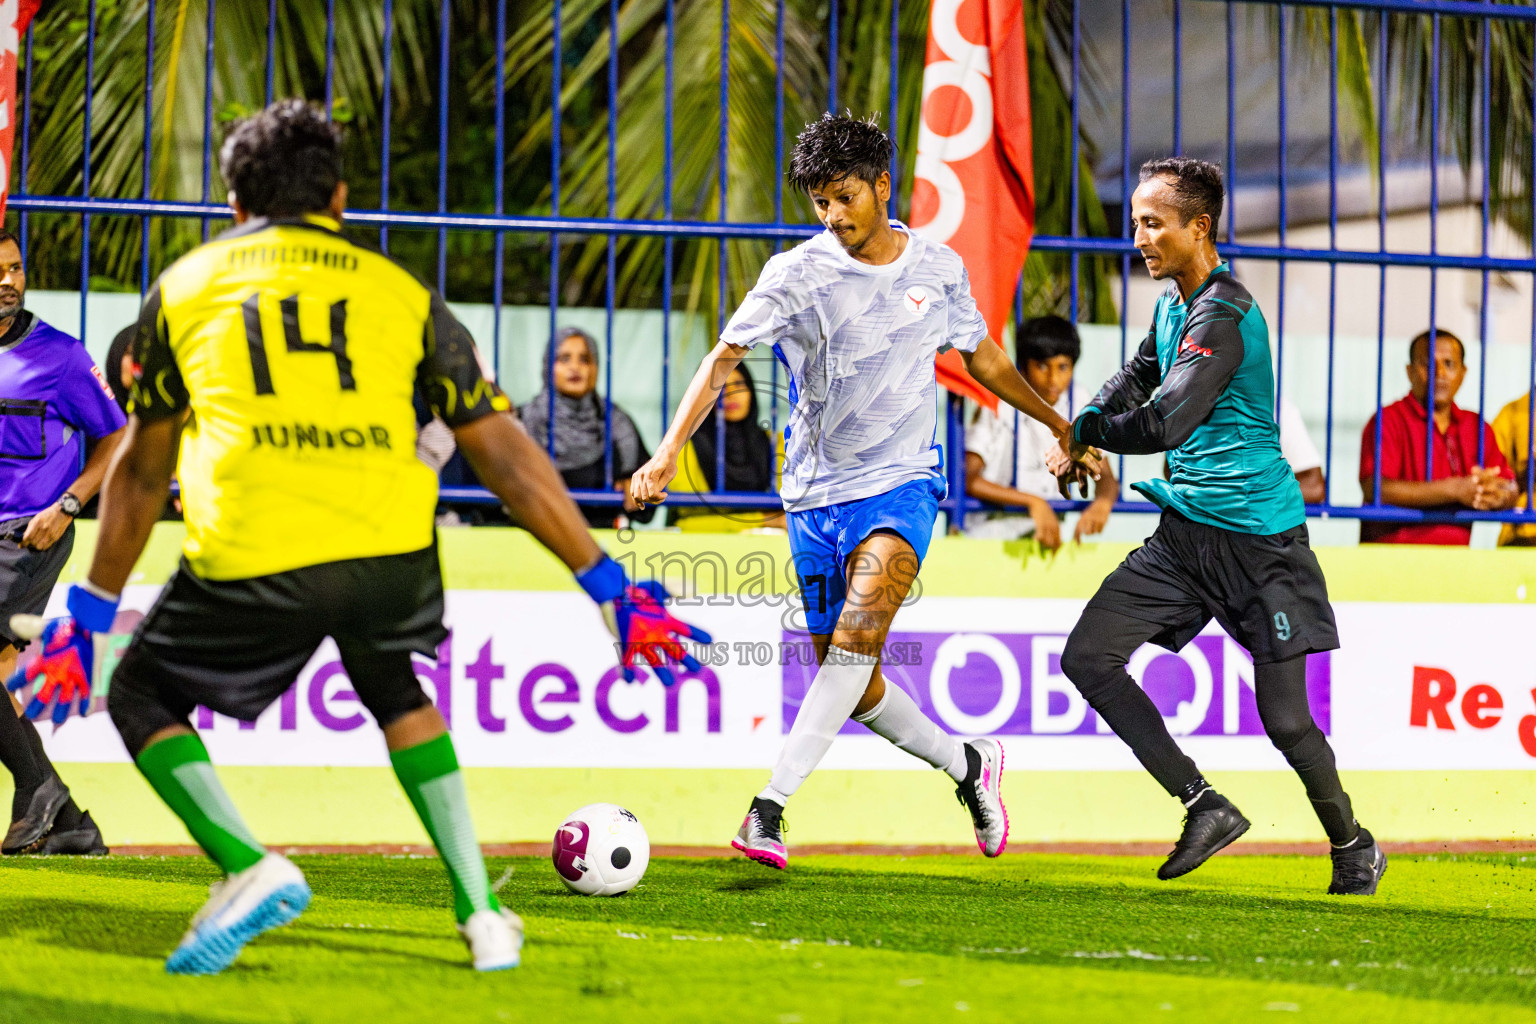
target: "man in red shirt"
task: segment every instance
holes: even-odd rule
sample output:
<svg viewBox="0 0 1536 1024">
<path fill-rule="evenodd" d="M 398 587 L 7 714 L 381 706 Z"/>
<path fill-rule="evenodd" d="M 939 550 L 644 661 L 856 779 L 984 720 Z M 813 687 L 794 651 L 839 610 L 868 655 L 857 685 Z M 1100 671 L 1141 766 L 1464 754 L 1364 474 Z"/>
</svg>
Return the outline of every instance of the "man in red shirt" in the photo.
<svg viewBox="0 0 1536 1024">
<path fill-rule="evenodd" d="M 1409 395 L 1381 410 L 1381 503 L 1437 511 L 1454 511 L 1458 509 L 1499 510 L 1510 508 L 1517 496 L 1513 475 L 1490 428 L 1473 412 L 1459 408 L 1453 401 L 1466 375 L 1463 343 L 1454 335 L 1441 329 L 1435 333 L 1435 372 L 1433 472 L 1425 473 L 1427 415 L 1429 330 L 1410 342 Z M 1362 522 L 1361 543 L 1469 544 L 1471 532 L 1470 524 Z M 1364 428 L 1359 475 L 1367 500 L 1375 493 L 1376 445 L 1376 419 L 1373 415 Z M 1481 463 L 1478 456 L 1480 436 L 1484 445 Z"/>
</svg>

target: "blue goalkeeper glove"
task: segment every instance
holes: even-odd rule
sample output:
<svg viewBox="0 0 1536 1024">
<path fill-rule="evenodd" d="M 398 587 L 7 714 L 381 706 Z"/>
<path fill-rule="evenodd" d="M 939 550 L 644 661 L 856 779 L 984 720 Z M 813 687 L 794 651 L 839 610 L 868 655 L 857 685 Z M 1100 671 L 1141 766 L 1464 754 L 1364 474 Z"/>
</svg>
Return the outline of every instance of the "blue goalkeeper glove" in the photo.
<svg viewBox="0 0 1536 1024">
<path fill-rule="evenodd" d="M 685 651 L 679 637 L 705 644 L 712 643 L 710 634 L 675 618 L 664 607 L 671 596 L 659 582 L 651 581 L 637 585 L 630 583 L 619 563 L 605 555 L 595 566 L 577 575 L 577 582 L 600 607 L 609 630 L 621 644 L 622 656 L 621 663 L 626 681 L 633 682 L 636 677 L 634 666 L 638 658 L 644 658 L 665 686 L 675 685 L 672 664 L 680 664 L 689 671 L 699 671 L 700 663 Z"/>
<path fill-rule="evenodd" d="M 93 694 L 93 681 L 99 678 L 105 645 L 101 642 L 109 632 L 119 604 L 76 585 L 71 587 L 67 598 L 68 616 L 50 621 L 34 615 L 16 615 L 11 618 L 11 627 L 20 639 L 42 638 L 43 652 L 18 668 L 5 683 L 12 694 L 34 684 L 33 697 L 22 713 L 34 722 L 49 714 L 55 725 L 62 725 L 72 712 L 86 716 Z"/>
</svg>

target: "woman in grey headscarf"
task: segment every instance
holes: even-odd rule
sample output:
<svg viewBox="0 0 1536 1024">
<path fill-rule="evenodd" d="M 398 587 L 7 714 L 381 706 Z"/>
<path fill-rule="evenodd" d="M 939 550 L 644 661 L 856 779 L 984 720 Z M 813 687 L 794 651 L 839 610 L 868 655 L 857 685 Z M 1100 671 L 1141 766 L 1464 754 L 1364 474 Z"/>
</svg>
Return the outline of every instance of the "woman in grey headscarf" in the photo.
<svg viewBox="0 0 1536 1024">
<path fill-rule="evenodd" d="M 631 418 L 615 404 L 606 404 L 597 393 L 598 353 L 595 339 L 577 327 L 560 328 L 554 344 L 554 462 L 569 489 L 603 489 L 605 472 L 606 429 L 611 427 L 613 489 L 624 496 L 623 510 L 616 506 L 580 506 L 589 523 L 596 528 L 616 528 L 622 516 L 637 522 L 649 522 L 655 513 L 655 505 L 639 510 L 629 499 L 629 478 L 650 457 Z M 517 411 L 531 437 L 547 449 L 551 402 L 548 387 L 551 378 L 549 356 L 546 351 L 540 392 Z"/>
</svg>

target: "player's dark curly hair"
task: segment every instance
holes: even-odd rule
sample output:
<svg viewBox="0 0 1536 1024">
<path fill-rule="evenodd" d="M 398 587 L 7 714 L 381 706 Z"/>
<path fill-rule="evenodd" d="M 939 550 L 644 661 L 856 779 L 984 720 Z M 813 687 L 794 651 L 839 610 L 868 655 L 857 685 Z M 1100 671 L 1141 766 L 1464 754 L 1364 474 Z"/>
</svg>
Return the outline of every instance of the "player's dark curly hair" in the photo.
<svg viewBox="0 0 1536 1024">
<path fill-rule="evenodd" d="M 240 204 L 252 215 L 262 217 L 292 217 L 325 210 L 342 176 L 340 129 L 317 108 L 299 99 L 282 100 L 235 124 L 220 152 L 220 171 Z"/>
<path fill-rule="evenodd" d="M 895 150 L 894 144 L 873 118 L 862 120 L 852 116 L 827 114 L 807 125 L 797 138 L 786 176 L 789 186 L 802 192 L 850 177 L 862 179 L 873 187 L 882 173 L 889 171 Z"/>
<path fill-rule="evenodd" d="M 1169 179 L 1175 196 L 1175 205 L 1179 210 L 1185 224 L 1195 217 L 1206 214 L 1211 218 L 1210 237 L 1215 238 L 1224 202 L 1224 183 L 1221 169 L 1217 164 L 1189 157 L 1177 156 L 1146 161 L 1140 168 L 1139 182 L 1144 183 L 1155 177 Z"/>
<path fill-rule="evenodd" d="M 1025 320 L 1019 327 L 1017 345 L 1018 361 L 1021 366 L 1026 361 L 1046 362 L 1058 356 L 1066 355 L 1075 365 L 1081 355 L 1081 343 L 1079 335 L 1073 323 L 1055 314 Z"/>
</svg>

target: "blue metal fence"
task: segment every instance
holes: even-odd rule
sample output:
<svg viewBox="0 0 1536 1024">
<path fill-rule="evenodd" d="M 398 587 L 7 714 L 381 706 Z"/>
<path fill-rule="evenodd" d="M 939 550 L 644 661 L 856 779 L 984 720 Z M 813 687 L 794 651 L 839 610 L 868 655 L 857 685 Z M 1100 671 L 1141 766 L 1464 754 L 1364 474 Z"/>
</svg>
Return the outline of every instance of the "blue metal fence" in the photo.
<svg viewBox="0 0 1536 1024">
<path fill-rule="evenodd" d="M 1286 326 L 1285 275 L 1289 263 L 1328 265 L 1328 400 L 1325 476 L 1331 483 L 1327 501 L 1308 510 L 1318 514 L 1382 521 L 1530 521 L 1536 459 L 1525 470 L 1526 507 L 1506 512 L 1421 512 L 1368 500 L 1362 507 L 1332 504 L 1337 268 L 1353 264 L 1379 268 L 1376 406 L 1380 411 L 1384 386 L 1387 272 L 1391 268 L 1447 269 L 1481 274 L 1483 338 L 1488 337 L 1488 292 L 1490 274 L 1536 275 L 1536 260 L 1490 255 L 1490 43 L 1494 22 L 1536 33 L 1536 7 L 1464 0 L 1164 0 L 1173 46 L 1172 152 L 1183 146 L 1186 112 L 1182 92 L 1185 61 L 1226 61 L 1226 162 L 1230 178 L 1239 176 L 1233 42 L 1240 10 L 1319 11 L 1329 18 L 1328 244 L 1324 248 L 1291 245 L 1288 239 L 1288 51 L 1293 44 L 1289 20 L 1278 21 L 1278 239 L 1274 245 L 1237 241 L 1237 211 L 1230 206 L 1222 255 L 1277 264 L 1280 282 L 1278 307 L 1266 310 L 1274 327 L 1277 366 L 1283 366 Z M 507 210 L 504 189 L 507 122 L 506 61 L 495 61 L 495 186 L 492 210 L 474 213 L 448 209 L 450 8 L 443 0 L 438 34 L 438 182 L 435 209 L 399 209 L 390 203 L 392 89 L 384 88 L 381 97 L 381 191 L 378 207 L 348 210 L 351 225 L 376 225 L 380 244 L 388 252 L 391 229 L 427 230 L 437 233 L 437 285 L 446 281 L 450 233 L 489 232 L 493 236 L 495 341 L 500 342 L 505 235 L 532 234 L 550 239 L 549 309 L 552 348 L 562 279 L 560 241 L 564 235 L 605 239 L 604 289 L 607 315 L 603 344 L 609 368 L 613 366 L 616 254 L 620 238 L 659 237 L 663 243 L 661 305 L 663 354 L 658 379 L 663 413 L 670 412 L 675 243 L 708 239 L 717 245 L 719 304 L 727 301 L 727 240 L 764 239 L 777 246 L 792 244 L 814 233 L 815 226 L 785 221 L 785 0 L 733 0 L 738 11 L 773 4 L 776 52 L 773 221 L 766 223 L 731 221 L 729 214 L 730 74 L 719 74 L 717 150 L 718 206 L 714 220 L 677 219 L 673 196 L 678 145 L 703 147 L 709 140 L 674 138 L 677 5 L 665 0 L 660 31 L 665 32 L 662 216 L 649 220 L 618 216 L 618 120 L 621 81 L 619 0 L 607 0 L 605 20 L 610 44 L 603 85 L 607 110 L 606 213 L 601 218 L 562 213 L 562 103 L 566 56 L 563 0 L 554 1 L 549 213 Z M 1430 173 L 1430 240 L 1427 252 L 1389 250 L 1386 201 L 1390 80 L 1386 61 L 1389 18 L 1426 18 L 1430 23 L 1430 138 L 1440 140 L 1441 29 L 1444 18 L 1469 19 L 1480 27 L 1478 148 L 1481 179 L 1481 251 L 1477 255 L 1440 253 L 1438 173 Z M 157 218 L 190 218 L 201 222 L 205 238 L 211 223 L 229 214 L 213 200 L 214 79 L 220 0 L 206 0 L 201 193 L 197 199 L 151 198 L 151 141 L 154 126 L 155 0 L 148 0 L 149 32 L 145 45 L 144 148 L 141 198 L 106 198 L 92 195 L 92 103 L 85 103 L 81 195 L 34 195 L 28 188 L 33 102 L 33 32 L 24 41 L 18 190 L 10 197 L 26 239 L 29 216 L 63 213 L 81 218 L 81 318 L 85 325 L 92 217 L 138 217 L 143 229 L 141 289 L 149 287 L 151 222 Z M 1339 248 L 1339 11 L 1367 11 L 1379 15 L 1372 54 L 1379 110 L 1378 245 L 1373 251 Z M 1080 214 L 1083 46 L 1081 3 L 1073 2 L 1067 84 L 1071 103 L 1071 227 L 1066 235 L 1037 235 L 1032 245 L 1037 252 L 1068 254 L 1072 319 L 1078 319 L 1082 261 L 1086 257 L 1118 262 L 1120 272 L 1121 358 L 1129 353 L 1132 329 L 1125 323 L 1135 252 L 1130 243 L 1132 36 L 1131 0 L 1121 0 L 1120 220 L 1118 237 L 1093 237 L 1084 233 Z M 968 504 L 964 489 L 963 426 L 958 402 L 949 403 L 946 465 L 952 480 L 945 506 L 953 521 L 962 521 Z M 826 26 L 828 109 L 840 110 L 839 69 L 849 44 L 839 0 L 830 0 Z M 921 75 L 921 67 L 900 67 L 894 56 L 900 50 L 900 0 L 889 3 L 889 52 L 892 54 L 884 121 L 895 135 L 902 74 Z M 1193 17 L 1226 19 L 1226 53 L 1196 53 L 1184 45 L 1184 26 Z M 723 508 L 777 508 L 774 496 L 721 492 L 673 496 L 676 504 L 707 504 Z M 324 97 L 329 105 L 336 93 L 337 0 L 326 0 Z M 264 99 L 271 101 L 278 55 L 278 0 L 268 0 Z M 396 0 L 382 0 L 384 82 L 393 82 Z M 96 81 L 97 0 L 86 4 L 86 82 Z M 732 0 L 720 0 L 719 44 L 723 69 L 727 66 L 732 33 Z M 495 0 L 496 52 L 504 54 L 508 38 L 508 0 Z M 578 492 L 583 503 L 618 505 L 620 498 L 612 489 Z M 1486 419 L 1487 345 L 1481 345 L 1478 411 Z M 463 501 L 492 500 L 479 489 L 447 489 L 444 496 Z M 1536 385 L 1536 310 L 1533 310 L 1531 384 Z M 718 444 L 717 487 L 724 480 L 724 444 Z M 605 456 L 605 481 L 614 480 L 613 448 Z M 1145 502 L 1119 503 L 1120 510 L 1151 511 Z M 1436 442 L 1432 431 L 1425 431 L 1426 456 Z M 1434 288 L 1430 291 L 1430 323 L 1435 322 Z M 1278 391 L 1293 386 L 1277 373 Z M 1380 454 L 1381 417 L 1377 416 L 1376 444 Z"/>
</svg>

